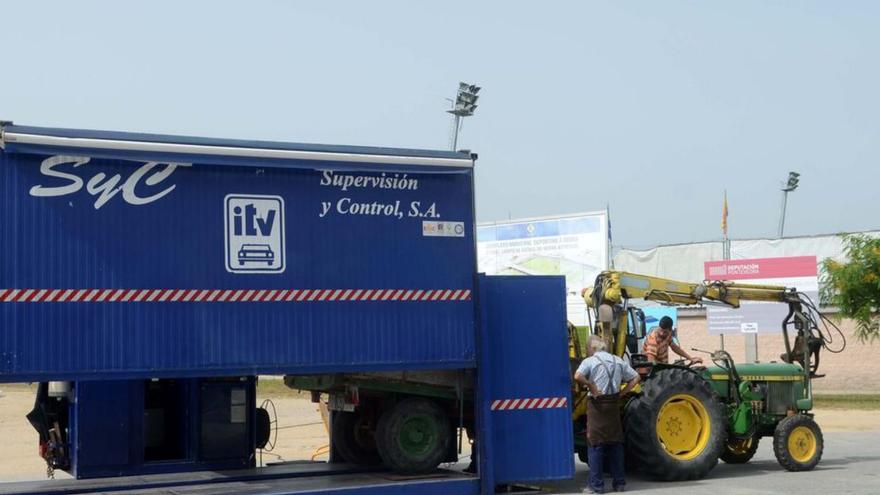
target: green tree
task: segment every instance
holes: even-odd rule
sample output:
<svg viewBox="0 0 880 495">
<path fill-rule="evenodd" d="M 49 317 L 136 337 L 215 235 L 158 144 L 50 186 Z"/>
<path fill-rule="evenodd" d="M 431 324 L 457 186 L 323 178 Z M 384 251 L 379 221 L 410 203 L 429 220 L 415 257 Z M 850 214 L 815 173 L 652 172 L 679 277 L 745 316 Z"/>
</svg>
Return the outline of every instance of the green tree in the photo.
<svg viewBox="0 0 880 495">
<path fill-rule="evenodd" d="M 857 323 L 856 334 L 860 341 L 872 341 L 880 338 L 880 316 L 877 311 L 880 306 L 880 238 L 874 238 L 863 235 L 845 235 L 843 241 L 847 261 L 842 263 L 829 258 L 824 260 L 822 264 L 824 269 L 821 298 L 823 303 L 837 307 L 840 311 L 839 316 L 853 319 Z"/>
</svg>

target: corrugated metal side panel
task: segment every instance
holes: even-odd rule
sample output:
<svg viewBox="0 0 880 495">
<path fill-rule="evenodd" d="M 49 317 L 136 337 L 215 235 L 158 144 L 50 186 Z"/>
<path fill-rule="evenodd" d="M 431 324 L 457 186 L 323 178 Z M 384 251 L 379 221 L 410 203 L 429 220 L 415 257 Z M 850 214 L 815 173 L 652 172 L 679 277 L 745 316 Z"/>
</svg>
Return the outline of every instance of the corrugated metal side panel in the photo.
<svg viewBox="0 0 880 495">
<path fill-rule="evenodd" d="M 404 368 L 441 368 L 474 366 L 474 305 L 469 297 L 475 274 L 471 173 L 404 172 L 418 183 L 415 189 L 322 186 L 326 172 L 313 168 L 234 167 L 192 164 L 163 175 L 165 164 L 146 171 L 144 163 L 93 158 L 80 165 L 68 158 L 47 169 L 48 156 L 0 153 L 0 291 L 7 290 L 0 298 L 0 381 L 47 378 L 83 379 L 113 375 L 119 377 L 257 373 L 293 373 Z M 277 196 L 283 199 L 286 265 L 282 273 L 233 273 L 227 270 L 225 225 L 228 194 Z M 188 290 L 229 290 L 275 291 L 320 289 L 340 300 L 275 302 L 207 302 L 183 301 Z M 174 290 L 165 302 L 109 302 L 93 302 L 68 302 L 46 302 L 56 289 Z M 339 202 L 348 199 L 350 203 L 398 205 L 392 215 L 339 214 Z M 423 236 L 423 220 L 462 222 L 464 237 Z M 341 300 L 347 290 L 401 290 L 373 300 Z M 409 291 L 445 290 L 431 300 L 401 300 Z M 438 219 L 408 215 L 414 201 L 423 213 L 432 203 Z M 336 172 L 355 177 L 381 177 L 377 172 Z M 28 289 L 45 302 L 20 302 Z M 59 194 L 51 196 L 34 195 L 36 185 Z M 165 193 L 153 201 L 137 205 L 137 199 Z M 119 182 L 102 191 L 99 186 L 118 177 Z M 395 170 L 387 167 L 386 177 L 394 177 Z"/>
<path fill-rule="evenodd" d="M 489 364 L 490 397 L 483 398 L 489 402 L 492 444 L 489 461 L 494 468 L 494 481 L 498 483 L 570 479 L 574 474 L 569 372 L 566 319 L 565 286 L 563 277 L 537 276 L 533 277 L 481 277 L 481 306 L 488 328 Z"/>
</svg>

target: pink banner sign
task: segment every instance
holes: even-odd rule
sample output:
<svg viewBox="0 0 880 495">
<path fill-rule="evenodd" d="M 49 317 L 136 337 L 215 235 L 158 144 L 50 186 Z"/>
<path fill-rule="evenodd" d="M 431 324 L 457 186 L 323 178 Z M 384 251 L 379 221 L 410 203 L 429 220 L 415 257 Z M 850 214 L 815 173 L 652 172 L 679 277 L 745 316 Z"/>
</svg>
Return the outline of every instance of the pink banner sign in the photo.
<svg viewBox="0 0 880 495">
<path fill-rule="evenodd" d="M 748 281 L 748 283 L 792 287 L 816 301 L 818 296 L 817 256 L 794 256 L 787 257 L 709 261 L 704 263 L 704 275 L 707 280 Z M 787 305 L 781 303 L 744 301 L 739 309 L 711 306 L 707 308 L 707 326 L 710 334 L 758 333 L 776 333 L 781 331 L 781 324 L 788 311 Z"/>
<path fill-rule="evenodd" d="M 817 256 L 798 256 L 794 257 L 762 258 L 738 260 L 710 261 L 704 263 L 704 272 L 706 280 L 737 280 L 770 279 L 817 276 Z"/>
</svg>

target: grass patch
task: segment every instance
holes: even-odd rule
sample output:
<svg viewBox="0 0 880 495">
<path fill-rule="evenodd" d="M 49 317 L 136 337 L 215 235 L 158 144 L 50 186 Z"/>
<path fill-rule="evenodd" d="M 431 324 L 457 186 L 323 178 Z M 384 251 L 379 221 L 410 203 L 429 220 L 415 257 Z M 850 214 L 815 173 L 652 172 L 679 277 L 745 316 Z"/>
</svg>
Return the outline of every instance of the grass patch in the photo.
<svg viewBox="0 0 880 495">
<path fill-rule="evenodd" d="M 37 387 L 37 383 L 2 383 L 0 386 L 0 391 L 36 391 Z"/>
<path fill-rule="evenodd" d="M 825 409 L 846 409 L 869 410 L 880 410 L 880 394 L 814 394 L 814 407 Z"/>
<path fill-rule="evenodd" d="M 310 393 L 291 389 L 285 385 L 283 379 L 271 377 L 260 377 L 257 386 L 257 395 L 260 397 L 285 397 L 311 399 Z"/>
</svg>

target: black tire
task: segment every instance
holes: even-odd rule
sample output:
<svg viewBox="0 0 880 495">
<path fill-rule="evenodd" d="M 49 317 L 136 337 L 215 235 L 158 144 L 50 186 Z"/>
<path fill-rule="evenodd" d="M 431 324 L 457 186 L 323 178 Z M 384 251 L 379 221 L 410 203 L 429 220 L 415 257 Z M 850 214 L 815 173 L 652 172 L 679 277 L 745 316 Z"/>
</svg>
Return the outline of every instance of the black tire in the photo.
<svg viewBox="0 0 880 495">
<path fill-rule="evenodd" d="M 740 440 L 728 439 L 723 452 L 719 458 L 729 464 L 744 464 L 751 460 L 757 450 L 759 443 L 759 437 L 754 436 L 744 440 Z"/>
<path fill-rule="evenodd" d="M 269 442 L 272 430 L 271 429 L 272 422 L 268 411 L 261 407 L 257 407 L 255 415 L 255 426 L 256 434 L 255 436 L 257 449 L 264 449 Z"/>
<path fill-rule="evenodd" d="M 399 402 L 380 416 L 376 433 L 376 440 L 379 454 L 386 465 L 396 472 L 406 474 L 423 474 L 433 471 L 446 458 L 452 442 L 451 427 L 448 417 L 434 401 L 418 398 L 411 398 Z"/>
<path fill-rule="evenodd" d="M 332 434 L 333 447 L 343 460 L 349 463 L 359 465 L 376 465 L 382 462 L 378 453 L 375 436 L 376 422 L 371 420 L 370 416 L 359 410 L 354 412 L 336 412 L 333 419 Z"/>
<path fill-rule="evenodd" d="M 813 469 L 819 462 L 823 453 L 824 441 L 822 433 L 819 427 L 811 417 L 803 414 L 798 414 L 784 418 L 779 422 L 775 430 L 773 439 L 774 447 L 774 453 L 780 465 L 789 471 L 808 471 Z"/>
<path fill-rule="evenodd" d="M 639 470 L 652 479 L 667 481 L 682 481 L 702 478 L 714 468 L 725 447 L 727 436 L 725 406 L 707 382 L 695 373 L 684 369 L 666 369 L 659 372 L 643 384 L 643 394 L 627 403 L 624 418 L 627 460 Z M 680 432 L 694 432 L 691 450 L 678 450 L 670 453 L 671 448 L 681 448 L 681 444 L 667 448 L 661 441 L 661 434 L 671 441 L 677 440 Z M 665 430 L 657 430 L 662 427 L 658 419 L 662 409 L 666 421 Z M 683 413 L 689 417 L 678 418 Z"/>
</svg>

